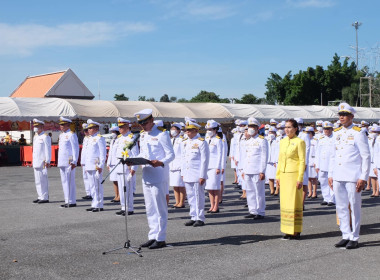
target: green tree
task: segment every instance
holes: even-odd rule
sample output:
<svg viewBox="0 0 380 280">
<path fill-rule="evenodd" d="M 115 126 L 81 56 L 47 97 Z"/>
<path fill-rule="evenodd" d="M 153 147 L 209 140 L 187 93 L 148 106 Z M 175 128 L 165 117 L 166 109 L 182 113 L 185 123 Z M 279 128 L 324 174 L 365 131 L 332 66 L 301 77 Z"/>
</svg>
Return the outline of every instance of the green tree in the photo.
<svg viewBox="0 0 380 280">
<path fill-rule="evenodd" d="M 177 101 L 177 97 L 173 96 L 171 97 L 170 98 L 170 102 L 176 102 Z"/>
<path fill-rule="evenodd" d="M 160 102 L 170 102 L 169 96 L 166 94 L 165 94 L 160 98 Z"/>
<path fill-rule="evenodd" d="M 183 103 L 190 102 L 188 100 L 184 98 L 181 98 L 176 101 L 179 103 Z"/>
<path fill-rule="evenodd" d="M 255 95 L 251 94 L 244 94 L 241 99 L 236 99 L 235 102 L 239 104 L 259 104 L 261 103 L 261 99 L 256 97 Z"/>
<path fill-rule="evenodd" d="M 153 97 L 146 99 L 146 101 L 152 102 L 156 102 L 154 97 Z"/>
<path fill-rule="evenodd" d="M 138 101 L 147 101 L 146 98 L 146 96 L 138 96 Z"/>
<path fill-rule="evenodd" d="M 126 97 L 124 94 L 124 93 L 120 94 L 115 94 L 114 96 L 114 100 L 117 101 L 128 101 L 129 99 L 129 97 Z"/>
<path fill-rule="evenodd" d="M 197 103 L 204 103 L 208 102 L 213 103 L 229 103 L 229 99 L 227 98 L 221 98 L 215 93 L 202 90 L 202 91 L 192 98 L 191 97 L 190 102 Z"/>
</svg>

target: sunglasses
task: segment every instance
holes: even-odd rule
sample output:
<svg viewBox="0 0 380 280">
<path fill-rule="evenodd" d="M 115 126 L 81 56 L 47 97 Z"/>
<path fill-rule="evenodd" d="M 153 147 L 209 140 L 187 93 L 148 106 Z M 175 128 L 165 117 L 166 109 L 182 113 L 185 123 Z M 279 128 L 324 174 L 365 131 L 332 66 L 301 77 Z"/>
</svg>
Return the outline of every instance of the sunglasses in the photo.
<svg viewBox="0 0 380 280">
<path fill-rule="evenodd" d="M 341 112 L 337 114 L 340 116 L 347 116 L 352 115 L 350 113 L 346 112 Z"/>
</svg>

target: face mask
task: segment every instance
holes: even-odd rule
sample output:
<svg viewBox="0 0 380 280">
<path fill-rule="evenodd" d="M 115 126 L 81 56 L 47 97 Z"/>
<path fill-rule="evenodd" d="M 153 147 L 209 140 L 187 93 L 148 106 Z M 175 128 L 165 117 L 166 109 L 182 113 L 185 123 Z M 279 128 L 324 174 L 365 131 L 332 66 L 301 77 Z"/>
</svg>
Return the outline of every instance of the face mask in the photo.
<svg viewBox="0 0 380 280">
<path fill-rule="evenodd" d="M 275 139 L 275 135 L 273 134 L 269 134 L 268 137 L 270 141 L 271 141 Z"/>
<path fill-rule="evenodd" d="M 264 135 L 267 136 L 269 134 L 268 130 L 265 130 Z"/>
<path fill-rule="evenodd" d="M 284 130 L 279 130 L 278 133 L 281 137 L 282 136 L 285 134 Z"/>
<path fill-rule="evenodd" d="M 118 136 L 117 135 L 116 133 L 112 133 L 112 139 L 114 139 Z"/>
<path fill-rule="evenodd" d="M 253 128 L 248 128 L 248 134 L 251 135 L 251 136 L 256 134 L 256 130 Z"/>
<path fill-rule="evenodd" d="M 34 126 L 33 131 L 37 133 L 38 132 L 38 128 L 36 126 L 35 128 Z"/>
<path fill-rule="evenodd" d="M 213 132 L 209 130 L 206 132 L 206 136 L 211 137 L 213 136 Z"/>
<path fill-rule="evenodd" d="M 176 137 L 178 134 L 176 130 L 170 130 L 170 133 L 172 137 Z"/>
</svg>

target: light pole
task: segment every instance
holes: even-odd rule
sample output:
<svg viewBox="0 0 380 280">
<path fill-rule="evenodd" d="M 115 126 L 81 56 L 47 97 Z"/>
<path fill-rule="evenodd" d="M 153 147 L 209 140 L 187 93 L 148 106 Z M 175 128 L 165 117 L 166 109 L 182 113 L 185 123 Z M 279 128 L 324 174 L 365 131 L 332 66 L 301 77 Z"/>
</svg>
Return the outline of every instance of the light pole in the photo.
<svg viewBox="0 0 380 280">
<path fill-rule="evenodd" d="M 356 62 L 357 70 L 359 70 L 358 61 L 358 30 L 359 26 L 363 25 L 361 24 L 363 23 L 359 22 L 355 21 L 357 22 L 352 23 L 352 26 L 354 26 L 356 31 Z"/>
</svg>

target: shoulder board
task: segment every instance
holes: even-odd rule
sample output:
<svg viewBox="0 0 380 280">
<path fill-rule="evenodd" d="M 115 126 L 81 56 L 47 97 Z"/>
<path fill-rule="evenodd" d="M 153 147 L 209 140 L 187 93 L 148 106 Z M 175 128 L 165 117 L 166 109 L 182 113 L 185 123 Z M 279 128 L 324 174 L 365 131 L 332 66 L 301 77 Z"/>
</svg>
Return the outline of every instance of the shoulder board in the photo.
<svg viewBox="0 0 380 280">
<path fill-rule="evenodd" d="M 44 133 L 45 136 L 48 136 L 48 133 Z"/>
<path fill-rule="evenodd" d="M 120 134 L 116 137 L 119 138 L 123 135 L 121 134 Z"/>
<path fill-rule="evenodd" d="M 146 131 L 142 130 L 141 129 L 140 134 L 145 132 Z"/>
<path fill-rule="evenodd" d="M 218 136 L 216 136 L 217 139 L 222 139 Z"/>
<path fill-rule="evenodd" d="M 184 142 L 188 140 L 188 138 L 184 139 L 181 141 Z"/>
<path fill-rule="evenodd" d="M 264 139 L 265 137 L 261 135 L 259 135 L 259 138 Z"/>
<path fill-rule="evenodd" d="M 361 130 L 362 129 L 356 126 L 355 126 L 352 128 L 356 131 L 359 131 L 360 133 Z"/>
<path fill-rule="evenodd" d="M 70 130 L 70 133 L 74 134 L 74 132 Z"/>
<path fill-rule="evenodd" d="M 319 138 L 322 139 L 326 137 L 323 135 Z"/>
<path fill-rule="evenodd" d="M 133 133 L 131 133 L 127 136 L 130 138 L 133 138 Z"/>
<path fill-rule="evenodd" d="M 340 130 L 341 129 L 343 128 L 341 127 L 334 129 L 334 132 L 336 132 Z"/>
<path fill-rule="evenodd" d="M 163 132 L 165 132 L 167 130 L 161 127 L 157 127 L 158 129 L 159 130 Z"/>
<path fill-rule="evenodd" d="M 104 137 L 100 134 L 98 134 L 99 137 Z"/>
<path fill-rule="evenodd" d="M 183 138 L 185 137 L 181 136 L 178 138 L 185 139 Z"/>
<path fill-rule="evenodd" d="M 204 141 L 204 138 L 199 137 L 198 140 L 203 141 Z"/>
</svg>

